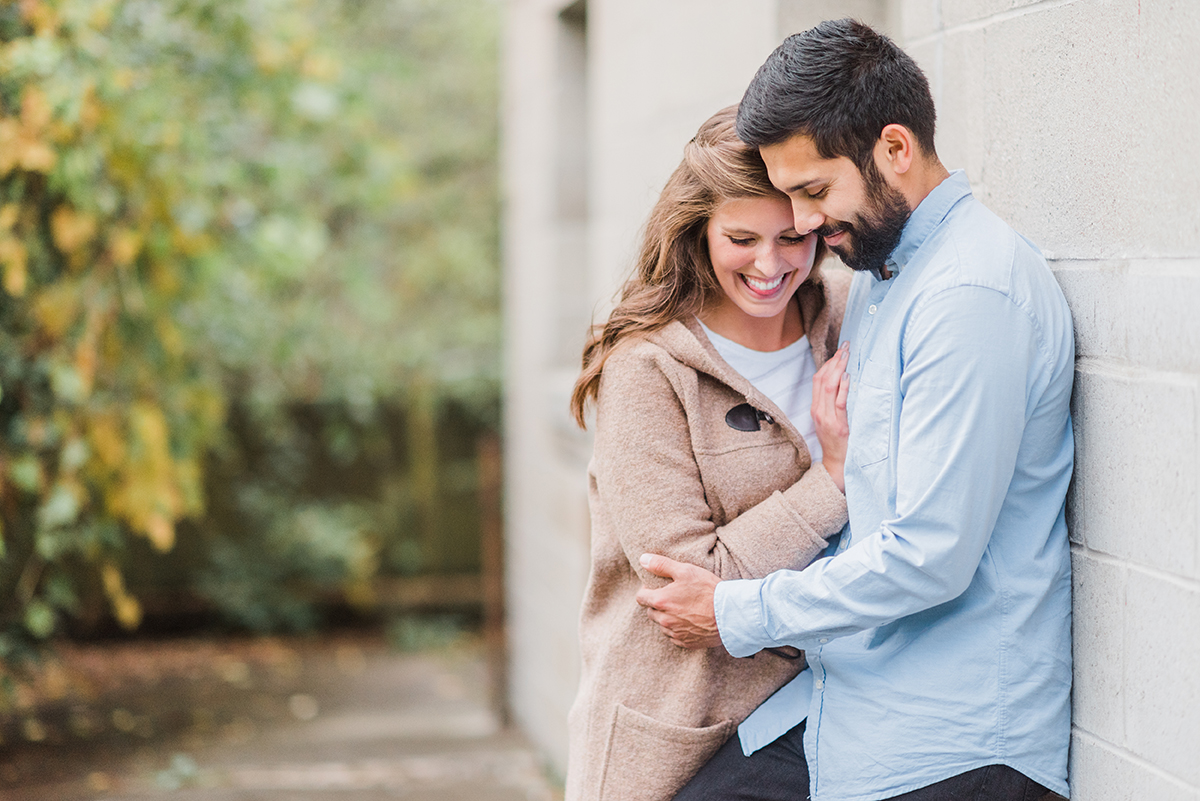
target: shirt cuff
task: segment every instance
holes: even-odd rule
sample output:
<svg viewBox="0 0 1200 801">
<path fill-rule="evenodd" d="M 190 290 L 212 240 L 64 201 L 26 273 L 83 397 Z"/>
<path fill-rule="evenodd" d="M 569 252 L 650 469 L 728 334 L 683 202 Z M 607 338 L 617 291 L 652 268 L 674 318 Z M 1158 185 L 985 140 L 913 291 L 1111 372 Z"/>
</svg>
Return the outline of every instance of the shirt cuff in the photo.
<svg viewBox="0 0 1200 801">
<path fill-rule="evenodd" d="M 763 620 L 760 593 L 763 580 L 725 580 L 717 584 L 714 595 L 714 610 L 718 630 L 725 648 L 733 657 L 748 657 L 775 643 L 767 635 Z"/>
</svg>

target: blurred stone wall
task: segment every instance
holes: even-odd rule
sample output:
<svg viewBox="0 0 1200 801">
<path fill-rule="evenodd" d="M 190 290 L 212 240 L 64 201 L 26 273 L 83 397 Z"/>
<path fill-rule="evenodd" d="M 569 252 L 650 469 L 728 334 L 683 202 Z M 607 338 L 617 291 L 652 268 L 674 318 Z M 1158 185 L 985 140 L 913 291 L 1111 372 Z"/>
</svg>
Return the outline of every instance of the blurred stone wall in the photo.
<svg viewBox="0 0 1200 801">
<path fill-rule="evenodd" d="M 587 323 L 603 316 L 629 267 L 640 223 L 686 142 L 709 113 L 738 99 L 755 69 L 783 37 L 826 18 L 854 15 L 889 32 L 918 60 L 930 78 L 939 112 L 938 150 L 947 167 L 966 169 L 977 196 L 1045 251 L 1073 309 L 1077 338 L 1075 413 L 1077 472 L 1069 503 L 1075 570 L 1075 686 L 1071 776 L 1075 799 L 1200 799 L 1200 442 L 1200 320 L 1200 164 L 1187 143 L 1200 126 L 1200 4 L 1192 0 L 823 0 L 509 0 L 504 126 L 507 347 L 506 434 L 510 695 L 515 716 L 560 768 L 565 765 L 565 718 L 577 679 L 576 621 L 589 563 L 585 476 L 590 439 L 572 426 L 566 408 Z"/>
<path fill-rule="evenodd" d="M 629 267 L 643 218 L 698 125 L 718 108 L 736 102 L 765 54 L 777 44 L 774 3 L 763 0 L 652 0 L 596 0 L 566 4 L 549 0 L 510 0 L 504 112 L 506 331 L 506 507 L 510 702 L 516 718 L 545 749 L 558 768 L 566 767 L 566 713 L 574 696 L 578 674 L 577 622 L 590 557 L 586 470 L 591 437 L 577 428 L 568 413 L 569 394 L 578 372 L 580 353 L 593 314 L 602 318 Z"/>
</svg>

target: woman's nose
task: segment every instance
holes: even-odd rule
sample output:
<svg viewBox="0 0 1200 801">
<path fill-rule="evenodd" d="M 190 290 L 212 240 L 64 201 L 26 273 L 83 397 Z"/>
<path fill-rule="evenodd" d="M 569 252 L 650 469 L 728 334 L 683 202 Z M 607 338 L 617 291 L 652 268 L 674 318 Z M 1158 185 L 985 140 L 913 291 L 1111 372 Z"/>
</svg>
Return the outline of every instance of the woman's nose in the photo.
<svg viewBox="0 0 1200 801">
<path fill-rule="evenodd" d="M 755 264 L 756 270 L 768 279 L 773 277 L 786 269 L 786 264 L 779 246 L 774 242 L 762 244 L 756 253 Z"/>
</svg>

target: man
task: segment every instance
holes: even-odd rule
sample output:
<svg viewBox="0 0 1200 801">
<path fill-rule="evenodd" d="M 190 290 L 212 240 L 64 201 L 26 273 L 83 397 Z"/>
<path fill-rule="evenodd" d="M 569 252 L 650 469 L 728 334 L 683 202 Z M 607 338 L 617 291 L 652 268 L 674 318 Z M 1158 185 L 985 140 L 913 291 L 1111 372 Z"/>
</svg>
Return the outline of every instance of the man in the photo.
<svg viewBox="0 0 1200 801">
<path fill-rule="evenodd" d="M 948 173 L 934 152 L 934 107 L 926 79 L 913 61 L 889 40 L 863 24 L 842 19 L 791 37 L 769 57 L 746 92 L 738 116 L 739 136 L 760 148 L 773 183 L 792 199 L 796 230 L 815 231 L 856 273 L 840 338 L 850 343 L 848 411 L 850 434 L 844 477 L 850 522 L 827 556 L 802 571 L 779 571 L 762 580 L 719 581 L 712 573 L 656 555 L 643 556 L 644 567 L 674 581 L 659 590 L 642 589 L 638 600 L 673 641 L 685 647 L 720 647 L 746 658 L 767 647 L 806 648 L 811 688 L 796 682 L 766 702 L 721 752 L 678 798 L 806 798 L 803 785 L 791 797 L 755 787 L 784 768 L 807 778 L 815 801 L 1039 798 L 1049 789 L 1065 794 L 1070 692 L 1070 569 L 1064 503 L 1074 459 L 1069 407 L 1073 373 L 1073 331 L 1066 303 L 1040 252 L 974 199 L 962 173 Z M 760 760 L 741 757 L 785 731 Z"/>
</svg>

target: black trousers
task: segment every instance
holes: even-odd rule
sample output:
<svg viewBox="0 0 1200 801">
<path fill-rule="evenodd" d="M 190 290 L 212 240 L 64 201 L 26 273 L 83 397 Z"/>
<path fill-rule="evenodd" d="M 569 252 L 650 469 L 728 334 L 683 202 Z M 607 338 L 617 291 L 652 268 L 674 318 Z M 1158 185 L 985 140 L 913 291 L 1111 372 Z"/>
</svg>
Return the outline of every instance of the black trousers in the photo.
<svg viewBox="0 0 1200 801">
<path fill-rule="evenodd" d="M 714 756 L 676 796 L 674 801 L 809 801 L 809 776 L 803 748 L 804 722 L 781 737 L 748 757 L 743 754 L 736 734 L 727 741 Z M 1059 798 L 1044 787 L 1006 765 L 992 765 L 969 771 L 920 789 L 890 798 L 885 801 L 1041 801 L 1044 797 Z"/>
<path fill-rule="evenodd" d="M 804 721 L 773 742 L 747 757 L 743 754 L 738 736 L 734 734 L 675 797 L 676 801 L 807 801 L 809 797 L 809 776 L 803 748 Z"/>
<path fill-rule="evenodd" d="M 1006 765 L 991 765 L 969 771 L 920 789 L 894 797 L 887 801 L 1041 801 L 1049 792 L 1046 788 Z M 1050 798 L 1058 798 L 1055 794 L 1050 794 Z"/>
</svg>

